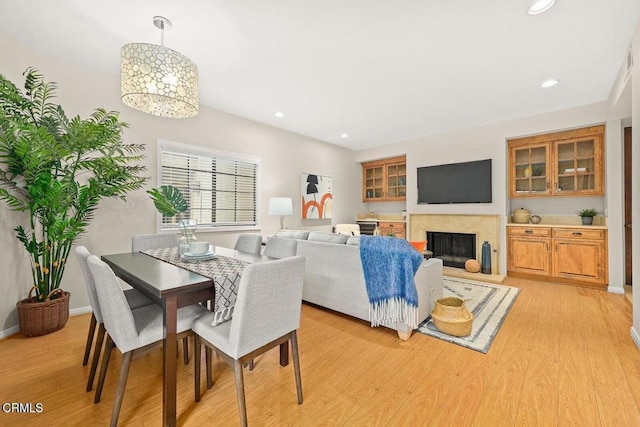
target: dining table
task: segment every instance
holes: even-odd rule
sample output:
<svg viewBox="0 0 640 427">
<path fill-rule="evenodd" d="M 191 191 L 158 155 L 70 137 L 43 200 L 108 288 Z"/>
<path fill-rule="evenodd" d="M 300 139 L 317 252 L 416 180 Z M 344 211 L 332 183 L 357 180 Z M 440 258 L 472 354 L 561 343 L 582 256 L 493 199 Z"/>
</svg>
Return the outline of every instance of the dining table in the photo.
<svg viewBox="0 0 640 427">
<path fill-rule="evenodd" d="M 172 248 L 161 251 L 130 252 L 104 255 L 100 258 L 110 266 L 116 275 L 132 287 L 145 295 L 163 308 L 163 326 L 164 330 L 163 351 L 163 426 L 175 426 L 177 419 L 177 314 L 178 308 L 211 300 L 213 306 L 220 284 L 231 278 L 237 287 L 242 271 L 247 264 L 271 261 L 275 259 L 261 255 L 242 252 L 232 249 L 212 245 L 211 250 L 215 255 L 214 259 L 194 262 L 184 262 L 180 257 L 176 258 L 177 248 Z M 280 346 L 280 364 L 285 367 L 289 361 L 287 344 Z M 221 260 L 227 261 L 224 268 L 217 268 Z M 206 275 L 198 272 L 206 271 Z"/>
</svg>

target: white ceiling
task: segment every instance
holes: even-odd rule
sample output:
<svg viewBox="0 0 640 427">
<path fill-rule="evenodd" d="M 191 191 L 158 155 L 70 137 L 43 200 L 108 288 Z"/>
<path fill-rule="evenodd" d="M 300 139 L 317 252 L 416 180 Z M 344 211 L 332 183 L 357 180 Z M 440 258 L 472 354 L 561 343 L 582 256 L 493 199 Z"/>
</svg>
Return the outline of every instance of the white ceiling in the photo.
<svg viewBox="0 0 640 427">
<path fill-rule="evenodd" d="M 132 42 L 160 43 L 160 32 L 152 25 L 152 17 L 159 14 L 171 20 L 174 28 L 165 34 L 165 46 L 187 55 L 200 67 L 200 104 L 321 140 L 358 149 L 606 100 L 629 47 L 629 42 L 640 17 L 640 0 L 558 0 L 549 12 L 536 16 L 526 15 L 527 0 L 231 0 L 110 0 L 106 2 L 83 0 L 4 0 L 0 8 L 0 30 L 50 55 L 118 76 L 120 46 Z M 561 81 L 554 88 L 540 89 L 541 82 L 552 77 Z M 275 111 L 284 111 L 285 118 L 275 118 Z"/>
</svg>

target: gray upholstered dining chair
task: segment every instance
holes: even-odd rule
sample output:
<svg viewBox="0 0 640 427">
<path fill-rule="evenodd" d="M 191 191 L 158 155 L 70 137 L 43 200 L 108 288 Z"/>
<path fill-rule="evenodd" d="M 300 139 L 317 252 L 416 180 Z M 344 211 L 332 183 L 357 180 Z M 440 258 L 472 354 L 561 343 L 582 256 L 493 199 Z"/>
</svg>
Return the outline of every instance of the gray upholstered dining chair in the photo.
<svg viewBox="0 0 640 427">
<path fill-rule="evenodd" d="M 140 234 L 132 236 L 132 253 L 155 248 L 163 248 L 178 247 L 178 238 L 176 234 Z"/>
<path fill-rule="evenodd" d="M 263 255 L 274 258 L 284 258 L 294 256 L 296 255 L 297 243 L 296 239 L 285 238 L 271 237 L 266 241 L 265 247 L 263 251 Z"/>
<path fill-rule="evenodd" d="M 94 338 L 96 326 L 98 326 L 98 332 L 95 344 L 90 372 L 87 383 L 86 391 L 91 391 L 95 377 L 96 372 L 104 339 L 105 331 L 102 314 L 98 300 L 97 292 L 94 279 L 88 267 L 87 259 L 91 255 L 85 246 L 78 246 L 75 251 L 80 267 L 84 281 L 92 312 L 83 361 L 83 366 L 87 365 Z M 153 302 L 135 289 L 130 289 L 123 292 L 130 309 L 134 309 L 153 304 Z"/>
<path fill-rule="evenodd" d="M 111 425 L 116 427 L 122 402 L 130 365 L 135 350 L 145 349 L 163 340 L 164 333 L 163 322 L 163 311 L 161 307 L 155 304 L 142 307 L 132 310 L 127 302 L 122 289 L 112 269 L 95 255 L 91 255 L 87 260 L 88 265 L 95 282 L 98 299 L 107 335 L 107 340 L 94 400 L 95 404 L 100 401 L 110 357 L 113 348 L 117 347 L 123 355 L 116 395 L 112 412 Z M 209 312 L 205 307 L 195 304 L 178 309 L 177 318 L 177 327 L 178 337 L 191 333 L 190 326 L 193 320 Z"/>
<path fill-rule="evenodd" d="M 243 252 L 255 254 L 259 255 L 261 251 L 262 241 L 262 236 L 258 234 L 240 234 L 237 238 L 234 249 Z"/>
<path fill-rule="evenodd" d="M 305 258 L 300 256 L 253 264 L 246 267 L 242 274 L 232 319 L 213 327 L 214 313 L 209 313 L 195 320 L 192 324 L 194 334 L 195 400 L 200 402 L 200 392 L 201 344 L 213 349 L 228 363 L 233 366 L 241 424 L 247 426 L 247 417 L 244 387 L 243 364 L 276 346 L 291 342 L 298 403 L 303 402 L 297 335 L 300 319 Z M 207 357 L 207 388 L 212 387 L 210 357 Z"/>
<path fill-rule="evenodd" d="M 132 252 L 137 252 L 157 248 L 169 248 L 178 246 L 178 236 L 175 234 L 138 234 L 133 236 L 132 237 Z M 189 360 L 188 337 L 183 338 L 183 354 L 184 364 L 187 365 Z"/>
</svg>

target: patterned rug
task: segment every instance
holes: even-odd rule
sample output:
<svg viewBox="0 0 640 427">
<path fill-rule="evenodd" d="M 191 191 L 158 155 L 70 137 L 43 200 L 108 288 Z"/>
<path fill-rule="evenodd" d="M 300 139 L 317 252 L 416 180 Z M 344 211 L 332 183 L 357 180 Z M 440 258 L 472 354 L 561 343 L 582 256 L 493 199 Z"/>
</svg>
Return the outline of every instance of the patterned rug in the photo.
<svg viewBox="0 0 640 427">
<path fill-rule="evenodd" d="M 443 277 L 444 296 L 455 296 L 467 301 L 466 306 L 474 315 L 472 333 L 466 337 L 457 337 L 448 335 L 441 332 L 434 325 L 430 317 L 421 324 L 417 330 L 424 334 L 472 349 L 486 354 L 519 293 L 521 289 L 513 287 L 498 285 L 451 277 Z"/>
</svg>

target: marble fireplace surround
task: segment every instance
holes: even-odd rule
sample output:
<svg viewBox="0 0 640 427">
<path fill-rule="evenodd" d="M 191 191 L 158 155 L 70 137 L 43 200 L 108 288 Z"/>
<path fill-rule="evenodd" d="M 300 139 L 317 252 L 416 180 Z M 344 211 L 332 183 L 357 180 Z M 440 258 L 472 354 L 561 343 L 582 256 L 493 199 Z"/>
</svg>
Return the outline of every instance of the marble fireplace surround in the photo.
<svg viewBox="0 0 640 427">
<path fill-rule="evenodd" d="M 496 274 L 500 272 L 499 258 L 500 258 L 500 215 L 449 214 L 409 214 L 409 241 L 421 241 L 426 239 L 426 231 L 457 233 L 465 233 L 476 234 L 476 250 L 477 260 L 481 262 L 482 245 L 484 241 L 488 241 L 491 245 L 492 253 L 492 273 Z"/>
</svg>

